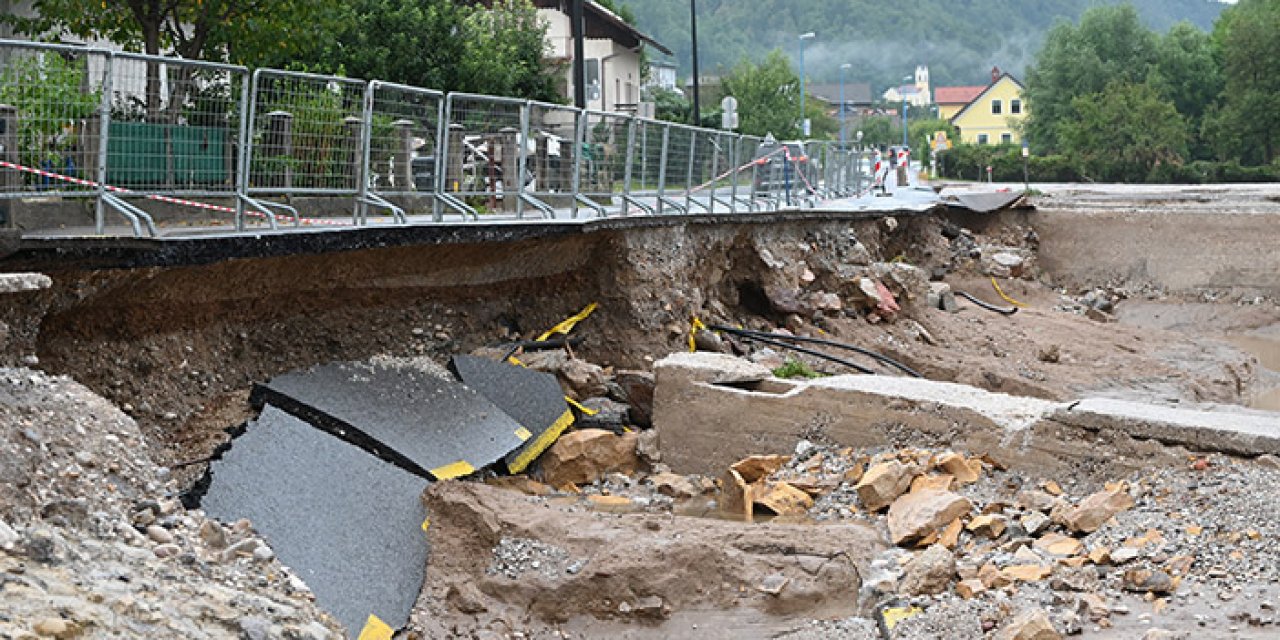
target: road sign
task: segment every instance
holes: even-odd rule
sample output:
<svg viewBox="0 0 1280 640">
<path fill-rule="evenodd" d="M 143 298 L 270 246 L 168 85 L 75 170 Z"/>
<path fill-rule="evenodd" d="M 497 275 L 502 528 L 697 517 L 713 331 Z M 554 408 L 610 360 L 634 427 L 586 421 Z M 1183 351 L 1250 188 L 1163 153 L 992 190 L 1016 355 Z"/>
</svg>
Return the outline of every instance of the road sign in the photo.
<svg viewBox="0 0 1280 640">
<path fill-rule="evenodd" d="M 725 96 L 721 102 L 721 107 L 724 112 L 735 112 L 738 107 L 738 102 L 734 96 Z"/>
</svg>

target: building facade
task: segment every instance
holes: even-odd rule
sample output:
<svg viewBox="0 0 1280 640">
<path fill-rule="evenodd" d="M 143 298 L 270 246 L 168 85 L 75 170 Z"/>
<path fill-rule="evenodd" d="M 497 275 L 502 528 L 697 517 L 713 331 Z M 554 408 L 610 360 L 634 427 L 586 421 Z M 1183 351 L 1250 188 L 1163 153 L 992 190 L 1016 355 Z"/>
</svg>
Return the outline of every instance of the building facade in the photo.
<svg viewBox="0 0 1280 640">
<path fill-rule="evenodd" d="M 1027 110 L 1023 99 L 1024 85 L 1010 74 L 1001 72 L 998 68 L 992 70 L 993 81 L 949 120 L 958 130 L 963 143 L 981 145 L 1018 144 L 1021 140 L 1021 124 L 1027 116 Z"/>
<path fill-rule="evenodd" d="M 642 80 L 641 51 L 647 46 L 667 55 L 672 53 L 665 46 L 625 22 L 617 15 L 595 2 L 585 0 L 584 4 L 584 53 L 586 77 L 587 108 L 597 110 L 615 112 L 635 112 L 641 97 Z M 572 33 L 571 4 L 568 0 L 534 0 L 539 16 L 547 22 L 548 58 L 565 64 L 563 95 L 571 99 L 575 91 L 573 84 L 573 58 L 574 50 Z"/>
</svg>

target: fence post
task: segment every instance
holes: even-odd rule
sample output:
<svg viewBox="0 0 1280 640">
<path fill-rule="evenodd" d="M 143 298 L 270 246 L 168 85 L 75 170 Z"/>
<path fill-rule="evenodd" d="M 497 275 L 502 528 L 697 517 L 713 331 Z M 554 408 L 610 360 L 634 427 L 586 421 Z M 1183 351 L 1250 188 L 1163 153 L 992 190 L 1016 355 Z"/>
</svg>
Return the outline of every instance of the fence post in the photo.
<svg viewBox="0 0 1280 640">
<path fill-rule="evenodd" d="M 20 160 L 18 150 L 18 126 L 17 107 L 5 104 L 0 104 L 0 160 L 18 165 Z M 17 170 L 3 168 L 0 172 L 0 196 L 7 195 L 18 191 L 21 179 Z M 16 228 L 16 222 L 14 218 L 11 199 L 0 197 L 0 224 L 0 228 Z"/>
<path fill-rule="evenodd" d="M 578 197 L 581 192 L 581 179 L 582 159 L 585 154 L 585 145 L 588 116 L 586 109 L 579 110 L 573 140 L 573 163 L 571 179 L 571 218 L 576 219 L 579 209 Z"/>
<path fill-rule="evenodd" d="M 531 105 L 529 101 L 525 101 L 521 107 L 520 116 L 520 126 L 516 138 L 513 142 L 517 145 L 517 174 L 515 178 L 517 217 L 522 219 L 524 208 L 525 175 L 528 163 L 528 143 L 530 139 L 530 119 Z"/>
<path fill-rule="evenodd" d="M 714 213 L 716 202 L 716 186 L 718 175 L 720 154 L 722 150 L 722 138 L 721 134 L 717 133 L 712 136 L 713 147 L 711 169 L 710 173 L 711 179 L 708 202 L 709 206 L 709 213 Z"/>
<path fill-rule="evenodd" d="M 670 124 L 664 124 L 660 152 L 658 184 L 657 210 L 660 215 L 663 211 L 664 205 L 666 174 L 668 158 L 669 144 Z"/>
<path fill-rule="evenodd" d="M 96 174 L 98 196 L 95 203 L 95 230 L 98 235 L 105 235 L 105 203 L 110 122 L 111 111 L 112 79 L 113 72 L 112 68 L 113 56 L 110 52 L 105 52 L 103 88 L 98 121 L 100 130 L 98 138 L 98 148 Z"/>
<path fill-rule="evenodd" d="M 249 128 L 252 121 L 255 100 L 253 94 L 256 90 L 256 82 L 251 83 L 249 74 L 245 74 L 242 79 L 237 153 L 238 163 L 236 170 L 235 219 L 236 230 L 241 231 L 245 230 L 244 217 L 245 200 L 248 196 L 249 164 L 251 139 Z"/>
<path fill-rule="evenodd" d="M 735 135 L 733 138 L 730 157 L 731 167 L 731 177 L 730 214 L 736 214 L 738 205 L 738 185 L 740 170 L 741 147 L 744 140 L 741 135 Z"/>
<path fill-rule="evenodd" d="M 367 224 L 368 192 L 371 169 L 370 165 L 373 106 L 377 81 L 370 81 L 365 86 L 360 123 L 360 132 L 358 148 L 357 187 L 355 222 L 357 226 Z"/>
<path fill-rule="evenodd" d="M 504 127 L 499 129 L 497 138 L 493 138 L 494 144 L 491 154 L 490 163 L 498 162 L 502 170 L 502 178 L 503 186 L 501 194 L 502 200 L 501 206 L 504 212 L 515 212 L 518 218 L 522 218 L 523 210 L 518 186 L 523 176 L 516 175 L 514 182 L 517 186 L 516 195 L 512 198 L 513 172 L 510 160 L 513 156 L 516 160 L 515 174 L 522 174 L 523 164 L 517 145 L 520 134 L 520 129 L 513 127 Z"/>
<path fill-rule="evenodd" d="M 367 159 L 363 150 L 365 146 L 365 133 L 364 118 L 349 115 L 343 118 L 343 122 L 346 129 L 349 148 L 348 162 L 357 179 L 357 197 L 353 209 L 353 225 L 357 226 L 361 224 L 365 214 L 363 198 L 366 194 L 367 174 L 363 167 Z"/>
<path fill-rule="evenodd" d="M 444 157 L 446 140 L 450 126 L 447 120 L 446 109 L 446 99 L 443 95 L 438 101 L 437 110 L 435 145 L 433 162 L 431 166 L 432 173 L 431 180 L 433 187 L 433 195 L 432 214 L 434 222 L 440 222 L 443 218 L 443 177 L 446 157 Z"/>
<path fill-rule="evenodd" d="M 687 166 L 685 192 L 685 210 L 687 213 L 692 211 L 693 202 L 694 174 L 698 134 L 698 130 L 690 130 L 689 139 L 689 160 Z"/>
<path fill-rule="evenodd" d="M 631 116 L 628 120 L 627 131 L 626 154 L 626 158 L 624 166 L 624 174 L 623 195 L 621 209 L 621 214 L 624 216 L 628 215 L 631 197 L 632 185 L 632 177 L 634 157 L 635 131 L 637 120 L 635 116 Z"/>
</svg>

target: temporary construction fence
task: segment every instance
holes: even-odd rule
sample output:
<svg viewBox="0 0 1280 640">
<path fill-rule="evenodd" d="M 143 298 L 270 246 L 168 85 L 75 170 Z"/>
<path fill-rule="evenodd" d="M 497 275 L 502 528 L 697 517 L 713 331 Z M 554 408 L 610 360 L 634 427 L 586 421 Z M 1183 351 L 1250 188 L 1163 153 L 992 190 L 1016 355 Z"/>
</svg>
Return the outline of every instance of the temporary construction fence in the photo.
<svg viewBox="0 0 1280 640">
<path fill-rule="evenodd" d="M 386 82 L 220 64 L 83 47 L 0 40 L 0 224 L 18 225 L 5 202 L 36 198 L 92 199 L 94 234 L 114 232 L 108 213 L 121 215 L 134 235 L 155 234 L 168 223 L 202 224 L 221 231 L 251 231 L 263 226 L 410 224 L 476 219 L 734 213 L 803 207 L 861 192 L 858 153 L 831 142 L 787 142 L 637 117 L 513 98 L 438 91 Z M 174 211 L 200 212 L 199 216 L 175 215 Z M 39 228 L 38 219 L 17 226 Z"/>
</svg>

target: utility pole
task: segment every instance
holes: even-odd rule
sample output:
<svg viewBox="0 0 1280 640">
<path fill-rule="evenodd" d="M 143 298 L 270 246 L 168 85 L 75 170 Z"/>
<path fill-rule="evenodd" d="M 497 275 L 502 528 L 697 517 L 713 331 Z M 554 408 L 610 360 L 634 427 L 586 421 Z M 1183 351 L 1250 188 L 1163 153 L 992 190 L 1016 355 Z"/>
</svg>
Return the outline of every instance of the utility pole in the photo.
<svg viewBox="0 0 1280 640">
<path fill-rule="evenodd" d="M 698 50 L 697 19 L 696 0 L 690 0 L 692 52 L 692 126 L 701 126 L 700 113 L 700 103 L 699 90 L 700 82 L 699 73 Z"/>
<path fill-rule="evenodd" d="M 583 0 L 572 0 L 571 19 L 571 32 L 573 40 L 573 77 L 575 106 L 580 109 L 585 109 L 587 105 L 585 62 L 584 23 Z"/>
</svg>

